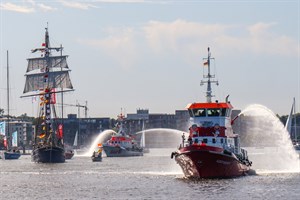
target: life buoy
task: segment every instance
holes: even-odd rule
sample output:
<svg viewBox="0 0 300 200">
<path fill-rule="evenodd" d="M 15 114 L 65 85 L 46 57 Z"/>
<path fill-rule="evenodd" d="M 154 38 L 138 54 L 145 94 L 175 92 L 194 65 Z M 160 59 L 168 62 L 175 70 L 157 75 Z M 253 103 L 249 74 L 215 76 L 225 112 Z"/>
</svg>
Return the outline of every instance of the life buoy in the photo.
<svg viewBox="0 0 300 200">
<path fill-rule="evenodd" d="M 220 129 L 220 125 L 219 124 L 215 124 L 214 127 L 214 128 L 216 131 Z"/>
<path fill-rule="evenodd" d="M 192 130 L 196 132 L 197 130 L 198 132 L 198 126 L 195 124 L 193 124 L 191 128 L 192 128 Z"/>
</svg>

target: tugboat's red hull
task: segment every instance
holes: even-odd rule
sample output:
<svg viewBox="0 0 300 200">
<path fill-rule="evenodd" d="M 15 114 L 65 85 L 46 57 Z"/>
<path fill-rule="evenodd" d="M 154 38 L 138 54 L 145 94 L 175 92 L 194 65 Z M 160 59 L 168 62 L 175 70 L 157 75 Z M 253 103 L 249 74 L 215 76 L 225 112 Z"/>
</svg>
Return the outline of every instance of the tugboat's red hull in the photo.
<svg viewBox="0 0 300 200">
<path fill-rule="evenodd" d="M 219 148 L 215 151 L 211 151 L 206 148 L 197 147 L 199 148 L 183 148 L 176 152 L 175 153 L 175 159 L 182 169 L 186 177 L 201 178 L 230 178 L 245 175 L 249 172 L 251 166 L 248 166 L 239 161 L 234 154 L 229 153 L 225 153 Z"/>
</svg>

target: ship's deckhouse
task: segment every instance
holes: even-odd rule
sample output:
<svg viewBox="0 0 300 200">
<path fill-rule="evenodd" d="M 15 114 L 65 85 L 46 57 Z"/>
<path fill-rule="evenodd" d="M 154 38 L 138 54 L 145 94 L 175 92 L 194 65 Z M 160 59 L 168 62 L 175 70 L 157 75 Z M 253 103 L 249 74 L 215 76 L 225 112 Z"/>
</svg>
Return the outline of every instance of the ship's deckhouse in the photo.
<svg viewBox="0 0 300 200">
<path fill-rule="evenodd" d="M 221 103 L 215 102 L 217 103 L 193 103 L 188 105 L 187 108 L 189 112 L 189 114 L 191 118 L 191 123 L 206 127 L 213 126 L 217 124 L 222 127 L 226 127 L 230 126 L 231 121 L 230 116 L 231 116 L 232 106 L 229 102 L 225 103 Z"/>
<path fill-rule="evenodd" d="M 231 125 L 231 118 L 230 118 L 233 106 L 228 102 L 224 103 L 220 103 L 216 102 L 217 103 L 193 103 L 188 105 L 187 108 L 189 112 L 190 116 L 190 121 L 191 125 L 190 130 L 190 136 L 194 142 L 192 143 L 201 144 L 206 143 L 204 144 L 217 147 L 228 148 L 234 146 L 235 141 L 234 136 Z"/>
</svg>

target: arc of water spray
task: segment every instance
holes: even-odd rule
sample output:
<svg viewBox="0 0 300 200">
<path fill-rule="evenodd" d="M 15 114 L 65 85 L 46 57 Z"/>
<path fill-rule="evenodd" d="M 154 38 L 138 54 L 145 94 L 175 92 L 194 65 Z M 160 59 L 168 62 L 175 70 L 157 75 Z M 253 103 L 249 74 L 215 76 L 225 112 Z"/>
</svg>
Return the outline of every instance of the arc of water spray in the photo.
<svg viewBox="0 0 300 200">
<path fill-rule="evenodd" d="M 261 170 L 265 171 L 274 172 L 299 172 L 299 156 L 293 147 L 291 139 L 289 134 L 277 116 L 271 110 L 264 106 L 259 104 L 253 104 L 246 107 L 239 115 L 240 116 L 242 115 L 246 117 L 245 119 L 241 121 L 243 128 L 241 133 L 246 139 L 248 144 L 251 143 L 249 148 L 247 148 L 250 158 L 253 162 L 253 167 L 258 166 Z"/>
<path fill-rule="evenodd" d="M 106 130 L 100 133 L 99 134 L 95 139 L 91 145 L 88 151 L 83 154 L 82 156 L 91 156 L 98 145 L 100 143 L 104 143 L 110 139 L 113 134 L 116 134 L 116 132 L 112 130 Z"/>
</svg>

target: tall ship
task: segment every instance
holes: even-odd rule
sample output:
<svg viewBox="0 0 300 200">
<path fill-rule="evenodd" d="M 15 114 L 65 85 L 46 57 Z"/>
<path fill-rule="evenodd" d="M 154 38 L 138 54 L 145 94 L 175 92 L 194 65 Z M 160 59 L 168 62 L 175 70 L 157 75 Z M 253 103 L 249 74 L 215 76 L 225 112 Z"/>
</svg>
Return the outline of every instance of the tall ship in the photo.
<svg viewBox="0 0 300 200">
<path fill-rule="evenodd" d="M 120 157 L 139 156 L 143 156 L 143 148 L 140 146 L 138 144 L 134 138 L 126 133 L 126 131 L 124 125 L 124 116 L 122 113 L 118 115 L 117 124 L 118 133 L 112 135 L 111 139 L 110 139 L 105 143 L 103 145 L 103 149 L 107 157 Z"/>
<path fill-rule="evenodd" d="M 63 93 L 66 92 L 73 91 L 73 87 L 69 75 L 70 70 L 67 63 L 67 55 L 63 55 L 63 47 L 51 47 L 49 37 L 48 26 L 45 30 L 45 39 L 42 45 L 42 47 L 31 50 L 32 53 L 39 53 L 39 57 L 28 58 L 28 64 L 26 74 L 26 81 L 22 97 L 31 97 L 36 99 L 38 103 L 38 107 L 39 114 L 35 128 L 33 143 L 33 148 L 31 156 L 33 162 L 50 163 L 61 163 L 65 162 L 65 150 L 63 140 L 63 120 L 62 122 L 63 116 L 59 119 L 58 119 L 56 106 L 57 96 L 59 94 L 63 103 Z M 63 107 L 61 113 L 63 114 Z"/>
<path fill-rule="evenodd" d="M 230 178 L 245 175 L 250 171 L 250 167 L 252 163 L 248 158 L 247 151 L 240 147 L 240 142 L 239 135 L 234 133 L 232 127 L 233 120 L 231 120 L 231 114 L 233 107 L 226 96 L 225 102 L 220 102 L 218 101 L 212 102 L 212 83 L 218 84 L 218 83 L 211 71 L 210 67 L 212 58 L 211 57 L 210 49 L 208 47 L 208 57 L 204 59 L 204 69 L 206 74 L 203 75 L 204 80 L 201 81 L 201 85 L 207 84 L 206 97 L 206 102 L 193 103 L 186 105 L 190 116 L 190 122 L 189 135 L 186 137 L 183 133 L 182 138 L 182 142 L 176 151 L 172 152 L 171 157 L 175 159 L 182 169 L 185 177 L 200 178 Z"/>
</svg>

